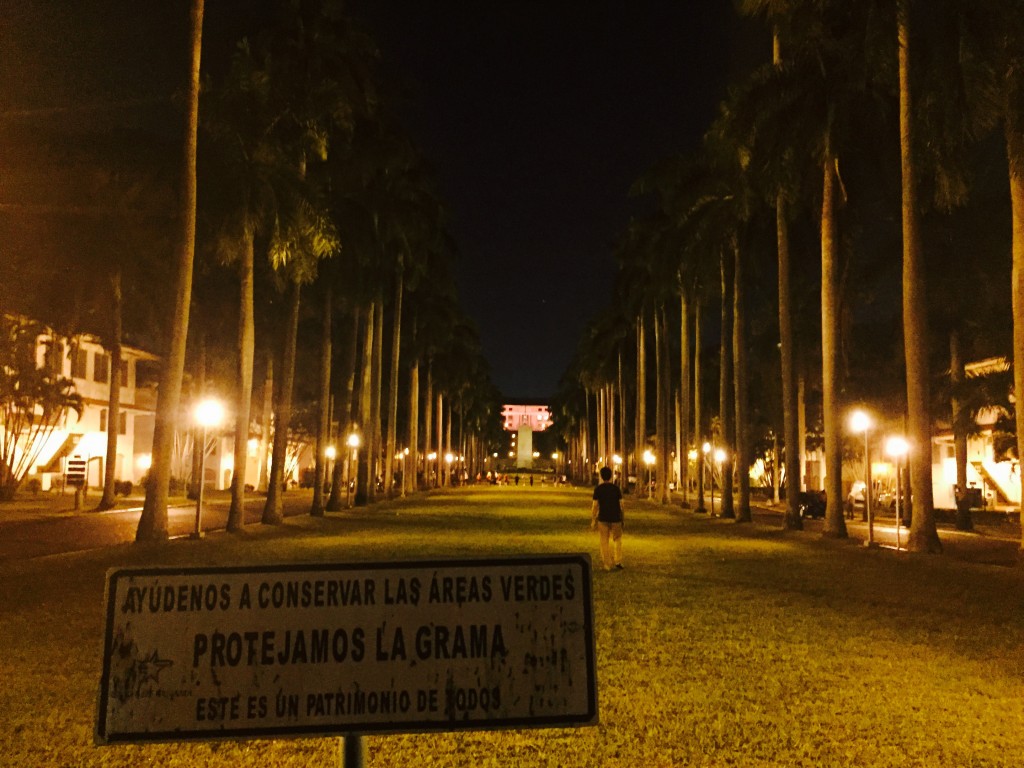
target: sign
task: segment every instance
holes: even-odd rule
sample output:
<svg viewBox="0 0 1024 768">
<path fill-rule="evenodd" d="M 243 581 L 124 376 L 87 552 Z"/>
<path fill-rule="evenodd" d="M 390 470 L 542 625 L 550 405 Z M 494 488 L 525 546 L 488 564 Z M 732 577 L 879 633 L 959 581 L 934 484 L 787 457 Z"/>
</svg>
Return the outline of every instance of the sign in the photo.
<svg viewBox="0 0 1024 768">
<path fill-rule="evenodd" d="M 84 485 L 86 478 L 87 464 L 86 459 L 78 455 L 70 456 L 66 461 L 65 472 L 66 483 L 70 485 Z"/>
<path fill-rule="evenodd" d="M 317 564 L 174 569 L 156 568 L 113 569 L 107 573 L 104 657 L 95 737 L 98 744 L 331 734 L 592 725 L 598 721 L 590 557 L 582 555 L 374 564 Z"/>
</svg>

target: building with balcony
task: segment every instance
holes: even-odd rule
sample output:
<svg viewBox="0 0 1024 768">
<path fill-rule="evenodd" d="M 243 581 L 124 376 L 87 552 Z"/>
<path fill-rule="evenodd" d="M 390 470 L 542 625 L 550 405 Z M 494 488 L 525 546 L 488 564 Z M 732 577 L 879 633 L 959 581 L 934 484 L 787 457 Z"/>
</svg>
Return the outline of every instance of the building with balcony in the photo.
<svg viewBox="0 0 1024 768">
<path fill-rule="evenodd" d="M 68 411 L 40 449 L 35 466 L 30 469 L 28 477 L 37 479 L 42 490 L 48 490 L 61 482 L 66 460 L 73 456 L 85 459 L 87 468 L 86 479 L 89 486 L 103 485 L 108 429 L 116 429 L 118 434 L 115 476 L 117 480 L 138 484 L 148 470 L 155 418 L 157 356 L 124 344 L 120 369 L 113 372 L 109 354 L 96 337 L 84 334 L 66 340 L 48 332 L 38 336 L 36 348 L 36 365 L 49 368 L 54 374 L 71 379 L 83 402 L 82 414 Z M 108 411 L 110 386 L 120 386 L 120 412 L 117 424 L 110 424 Z"/>
</svg>

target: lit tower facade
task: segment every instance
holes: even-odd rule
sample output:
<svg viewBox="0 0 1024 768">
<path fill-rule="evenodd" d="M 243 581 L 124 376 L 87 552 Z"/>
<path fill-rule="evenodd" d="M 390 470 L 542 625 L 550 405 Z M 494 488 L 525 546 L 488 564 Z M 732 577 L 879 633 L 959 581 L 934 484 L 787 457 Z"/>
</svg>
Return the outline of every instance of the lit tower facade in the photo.
<svg viewBox="0 0 1024 768">
<path fill-rule="evenodd" d="M 547 405 L 543 404 L 505 404 L 502 411 L 503 427 L 506 432 L 516 433 L 516 466 L 522 468 L 531 468 L 533 464 L 533 432 L 546 430 L 552 423 L 551 415 Z"/>
</svg>

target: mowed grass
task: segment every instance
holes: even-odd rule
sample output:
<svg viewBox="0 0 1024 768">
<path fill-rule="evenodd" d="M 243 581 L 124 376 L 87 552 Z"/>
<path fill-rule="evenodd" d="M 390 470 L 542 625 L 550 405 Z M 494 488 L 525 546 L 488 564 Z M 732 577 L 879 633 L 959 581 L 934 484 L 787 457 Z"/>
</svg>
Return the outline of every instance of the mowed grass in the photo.
<svg viewBox="0 0 1024 768">
<path fill-rule="evenodd" d="M 626 571 L 594 574 L 600 725 L 588 728 L 366 736 L 367 766 L 1017 766 L 1024 760 L 1024 576 L 1016 570 L 862 548 L 846 543 L 717 521 L 639 501 L 627 501 Z M 365 561 L 559 552 L 597 552 L 596 534 L 589 531 L 589 490 L 489 487 L 440 493 L 317 520 L 291 518 L 283 525 L 153 547 L 133 546 L 0 565 L 0 766 L 304 767 L 341 765 L 337 738 L 96 747 L 91 744 L 102 650 L 104 571 L 114 565 Z"/>
</svg>

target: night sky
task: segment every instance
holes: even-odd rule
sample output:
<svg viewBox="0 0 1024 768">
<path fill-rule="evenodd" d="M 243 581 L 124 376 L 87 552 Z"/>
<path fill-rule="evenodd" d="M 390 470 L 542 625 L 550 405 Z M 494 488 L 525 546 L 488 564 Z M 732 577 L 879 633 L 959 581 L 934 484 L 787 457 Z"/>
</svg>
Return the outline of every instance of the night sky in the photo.
<svg viewBox="0 0 1024 768">
<path fill-rule="evenodd" d="M 354 6 L 376 37 L 384 57 L 411 85 L 413 97 L 407 111 L 407 127 L 435 169 L 460 251 L 459 277 L 461 302 L 478 326 L 496 385 L 509 397 L 548 397 L 554 391 L 588 320 L 609 303 L 614 270 L 613 247 L 629 220 L 629 185 L 657 160 L 693 148 L 712 119 L 741 47 L 732 3 L 663 1 L 623 2 L 377 2 L 364 1 Z"/>
<path fill-rule="evenodd" d="M 629 186 L 652 164 L 676 152 L 693 149 L 713 117 L 730 76 L 744 59 L 759 64 L 770 57 L 769 43 L 736 18 L 730 2 L 687 3 L 680 0 L 643 0 L 631 2 L 466 2 L 462 0 L 353 0 L 349 6 L 379 44 L 388 75 L 407 94 L 402 107 L 404 125 L 435 172 L 459 253 L 459 301 L 477 325 L 496 386 L 509 398 L 546 398 L 552 395 L 588 320 L 609 303 L 614 272 L 613 247 L 629 220 Z M 152 4 L 111 0 L 67 4 L 40 0 L 0 0 L 6 31 L 0 51 L 0 110 L 153 99 L 166 105 L 167 84 L 184 71 L 185 1 Z M 207 0 L 203 64 L 224 60 L 237 36 L 258 23 L 268 4 L 257 0 Z M 60 129 L 61 121 L 100 120 L 98 111 L 12 118 L 8 110 L 4 130 Z"/>
</svg>

